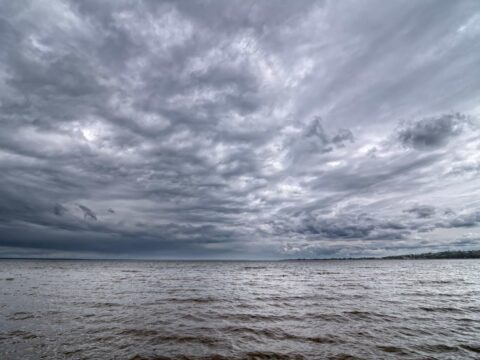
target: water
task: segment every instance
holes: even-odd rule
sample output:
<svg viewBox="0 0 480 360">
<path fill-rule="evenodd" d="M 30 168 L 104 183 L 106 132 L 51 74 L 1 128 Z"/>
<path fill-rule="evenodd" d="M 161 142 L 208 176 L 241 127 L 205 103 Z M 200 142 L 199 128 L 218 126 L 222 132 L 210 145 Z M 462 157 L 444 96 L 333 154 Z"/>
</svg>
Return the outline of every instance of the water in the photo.
<svg viewBox="0 0 480 360">
<path fill-rule="evenodd" d="M 140 262 L 90 261 L 38 261 L 0 260 L 0 359 L 306 359 L 480 359 L 480 260 L 275 262 Z"/>
</svg>

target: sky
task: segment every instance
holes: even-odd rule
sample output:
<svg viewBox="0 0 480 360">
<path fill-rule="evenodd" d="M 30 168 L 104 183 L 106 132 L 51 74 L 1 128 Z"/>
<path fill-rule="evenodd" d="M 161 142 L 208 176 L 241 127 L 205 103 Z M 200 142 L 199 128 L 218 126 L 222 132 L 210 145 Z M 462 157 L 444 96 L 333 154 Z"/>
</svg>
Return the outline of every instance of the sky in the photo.
<svg viewBox="0 0 480 360">
<path fill-rule="evenodd" d="M 23 1 L 0 0 L 0 257 L 154 258 L 165 259 L 269 259 L 377 256 L 458 249 L 465 250 L 480 248 L 480 0 L 338 1 L 117 1 Z"/>
</svg>

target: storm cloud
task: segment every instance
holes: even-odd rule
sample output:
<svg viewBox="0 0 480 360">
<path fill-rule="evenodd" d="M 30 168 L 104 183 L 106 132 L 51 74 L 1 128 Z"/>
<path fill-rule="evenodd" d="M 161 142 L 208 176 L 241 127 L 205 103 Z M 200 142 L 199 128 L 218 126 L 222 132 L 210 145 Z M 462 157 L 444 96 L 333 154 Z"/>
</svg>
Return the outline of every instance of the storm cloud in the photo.
<svg viewBox="0 0 480 360">
<path fill-rule="evenodd" d="M 406 124 L 406 126 L 399 131 L 399 139 L 404 145 L 419 149 L 440 147 L 444 145 L 449 141 L 459 135 L 463 131 L 466 124 L 466 119 L 464 115 L 460 114 L 449 114 L 436 117 L 428 118 L 412 123 Z"/>
<path fill-rule="evenodd" d="M 480 4 L 477 0 L 445 1 L 300 1 L 296 2 L 254 1 L 24 1 L 0 1 L 0 256 L 203 258 L 271 258 L 381 255 L 406 252 L 477 248 L 480 236 Z"/>
</svg>

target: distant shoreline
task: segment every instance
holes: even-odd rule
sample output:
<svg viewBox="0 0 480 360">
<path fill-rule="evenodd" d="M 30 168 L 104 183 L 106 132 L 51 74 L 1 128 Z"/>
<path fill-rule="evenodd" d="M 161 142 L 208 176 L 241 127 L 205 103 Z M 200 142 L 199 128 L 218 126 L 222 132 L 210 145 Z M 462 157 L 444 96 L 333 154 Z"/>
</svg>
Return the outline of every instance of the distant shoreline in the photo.
<svg viewBox="0 0 480 360">
<path fill-rule="evenodd" d="M 472 250 L 468 251 L 450 251 L 422 253 L 420 254 L 410 254 L 390 256 L 380 257 L 360 257 L 352 258 L 354 257 L 344 258 L 306 258 L 286 260 L 284 261 L 302 261 L 325 260 L 424 260 L 447 259 L 480 259 L 480 250 Z"/>
<path fill-rule="evenodd" d="M 305 258 L 283 259 L 263 259 L 265 260 L 233 259 L 130 259 L 120 258 L 116 259 L 108 258 L 58 258 L 36 257 L 0 257 L 0 260 L 28 260 L 63 261 L 122 261 L 169 262 L 260 262 L 264 261 L 273 262 L 318 261 L 329 261 L 362 260 L 425 260 L 448 259 L 480 259 L 480 250 L 473 250 L 469 251 L 446 251 L 442 252 L 400 255 L 380 257 L 355 257 L 333 258 Z"/>
</svg>

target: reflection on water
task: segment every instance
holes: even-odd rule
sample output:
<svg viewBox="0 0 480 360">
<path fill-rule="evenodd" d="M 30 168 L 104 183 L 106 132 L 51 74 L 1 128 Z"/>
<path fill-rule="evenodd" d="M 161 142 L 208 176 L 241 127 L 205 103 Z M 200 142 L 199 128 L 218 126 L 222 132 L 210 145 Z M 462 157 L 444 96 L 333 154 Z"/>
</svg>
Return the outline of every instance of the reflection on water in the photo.
<svg viewBox="0 0 480 360">
<path fill-rule="evenodd" d="M 2 260 L 0 264 L 0 359 L 325 359 L 380 359 L 391 358 L 424 359 L 480 359 L 480 261 L 471 260 L 390 261 L 252 262 L 134 262 L 94 261 L 28 261 Z"/>
</svg>

